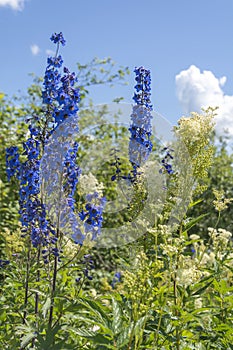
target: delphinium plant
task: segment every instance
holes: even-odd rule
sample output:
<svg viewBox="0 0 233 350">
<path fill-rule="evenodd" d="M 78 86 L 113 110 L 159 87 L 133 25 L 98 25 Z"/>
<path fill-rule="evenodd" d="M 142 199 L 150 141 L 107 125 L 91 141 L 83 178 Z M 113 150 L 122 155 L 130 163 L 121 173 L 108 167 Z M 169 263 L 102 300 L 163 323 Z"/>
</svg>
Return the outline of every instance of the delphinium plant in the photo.
<svg viewBox="0 0 233 350">
<path fill-rule="evenodd" d="M 56 33 L 50 39 L 57 47 L 55 57 L 49 57 L 44 79 L 42 95 L 43 103 L 43 115 L 28 117 L 28 137 L 19 151 L 18 147 L 12 146 L 6 149 L 6 161 L 8 181 L 14 176 L 18 179 L 20 188 L 19 192 L 20 218 L 24 243 L 24 248 L 13 257 L 10 263 L 12 279 L 5 279 L 6 289 L 13 287 L 12 280 L 17 280 L 17 291 L 12 291 L 6 300 L 12 309 L 4 314 L 7 337 L 2 344 L 5 348 L 24 348 L 28 346 L 47 349 L 64 348 L 65 340 L 57 335 L 69 300 L 81 294 L 81 287 L 85 279 L 91 279 L 90 270 L 94 266 L 86 252 L 88 244 L 95 239 L 100 233 L 102 222 L 102 213 L 105 202 L 104 197 L 100 198 L 97 192 L 86 195 L 85 207 L 78 214 L 80 225 L 72 225 L 72 231 L 67 232 L 64 224 L 62 202 L 55 203 L 55 216 L 51 215 L 51 206 L 46 202 L 48 198 L 46 183 L 46 176 L 52 177 L 57 186 L 59 200 L 63 193 L 70 220 L 75 216 L 75 191 L 81 171 L 77 163 L 78 142 L 70 138 L 70 125 L 63 122 L 73 120 L 76 135 L 78 131 L 78 113 L 79 90 L 76 86 L 77 80 L 75 73 L 71 73 L 67 67 L 63 67 L 63 60 L 59 52 L 60 45 L 65 46 L 65 40 L 62 33 Z M 59 134 L 57 146 L 62 139 L 67 138 L 66 147 L 61 156 L 58 149 L 51 149 L 51 139 Z M 20 262 L 22 270 L 14 269 Z M 8 261 L 2 260 L 2 265 L 7 265 Z M 46 169 L 46 162 L 51 164 Z M 47 175 L 46 170 L 53 171 Z M 61 159 L 60 168 L 57 163 Z M 13 304 L 18 305 L 16 310 Z"/>
</svg>

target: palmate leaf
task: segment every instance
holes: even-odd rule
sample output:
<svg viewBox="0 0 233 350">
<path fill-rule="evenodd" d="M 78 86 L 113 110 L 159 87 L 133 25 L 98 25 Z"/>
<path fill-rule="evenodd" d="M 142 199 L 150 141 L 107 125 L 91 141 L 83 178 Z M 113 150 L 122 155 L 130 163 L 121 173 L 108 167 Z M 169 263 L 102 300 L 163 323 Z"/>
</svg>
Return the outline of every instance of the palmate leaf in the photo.
<svg viewBox="0 0 233 350">
<path fill-rule="evenodd" d="M 37 334 L 37 336 L 36 337 L 39 344 L 39 349 L 53 350 L 56 349 L 54 342 L 56 334 L 66 325 L 58 325 L 52 328 L 47 329 L 45 337 L 43 336 L 45 335 Z"/>
</svg>

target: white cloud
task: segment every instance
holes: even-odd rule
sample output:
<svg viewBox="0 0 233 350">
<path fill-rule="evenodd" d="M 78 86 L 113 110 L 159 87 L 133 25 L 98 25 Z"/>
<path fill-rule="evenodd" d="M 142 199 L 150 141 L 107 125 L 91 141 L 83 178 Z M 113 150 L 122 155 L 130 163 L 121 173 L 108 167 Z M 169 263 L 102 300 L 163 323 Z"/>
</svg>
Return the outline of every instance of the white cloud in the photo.
<svg viewBox="0 0 233 350">
<path fill-rule="evenodd" d="M 24 6 L 25 0 L 0 0 L 0 7 L 3 6 L 1 7 L 7 6 L 11 7 L 13 10 L 17 10 L 19 11 L 23 10 Z"/>
<path fill-rule="evenodd" d="M 203 108 L 210 106 L 214 107 L 218 106 L 216 121 L 216 129 L 221 135 L 227 129 L 233 138 L 233 95 L 226 95 L 222 89 L 222 88 L 226 82 L 226 77 L 217 78 L 211 71 L 204 70 L 202 73 L 199 68 L 192 64 L 188 69 L 182 71 L 176 75 L 176 88 L 177 96 L 183 108 L 184 113 L 188 114 L 193 111 L 199 112 Z"/>
<path fill-rule="evenodd" d="M 50 56 L 54 56 L 55 54 L 55 52 L 49 49 L 47 49 L 46 52 L 47 55 Z"/>
<path fill-rule="evenodd" d="M 31 51 L 34 56 L 38 55 L 40 51 L 40 49 L 38 45 L 34 44 L 30 46 Z"/>
</svg>

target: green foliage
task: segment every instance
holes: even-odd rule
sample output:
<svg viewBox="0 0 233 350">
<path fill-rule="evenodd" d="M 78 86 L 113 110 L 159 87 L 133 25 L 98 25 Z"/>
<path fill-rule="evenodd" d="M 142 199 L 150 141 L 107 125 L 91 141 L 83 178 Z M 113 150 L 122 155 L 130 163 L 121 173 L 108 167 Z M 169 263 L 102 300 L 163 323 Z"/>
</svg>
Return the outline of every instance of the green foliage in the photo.
<svg viewBox="0 0 233 350">
<path fill-rule="evenodd" d="M 21 120 L 23 113 L 20 107 L 16 107 L 17 101 L 10 101 L 3 93 L 0 98 L 0 234 L 7 230 L 13 231 L 17 228 L 18 224 L 18 195 L 17 186 L 16 182 L 9 184 L 6 174 L 5 167 L 5 149 L 13 144 L 18 144 L 23 140 L 26 129 L 25 124 Z"/>
<path fill-rule="evenodd" d="M 195 113 L 189 118 L 182 118 L 175 129 L 188 151 L 192 166 L 194 196 L 190 195 L 189 212 L 173 226 L 167 225 L 174 203 L 181 194 L 182 174 L 175 173 L 168 177 L 168 188 L 162 213 L 155 218 L 154 225 L 136 240 L 124 246 L 110 248 L 97 248 L 87 240 L 82 247 L 75 246 L 69 238 L 63 237 L 61 262 L 57 263 L 56 258 L 51 258 L 48 264 L 44 264 L 40 249 L 33 248 L 28 240 L 22 238 L 18 221 L 18 190 L 17 181 L 8 183 L 5 172 L 5 146 L 20 145 L 25 137 L 25 125 L 23 120 L 33 114 L 42 115 L 41 96 L 41 78 L 35 78 L 26 96 L 10 101 L 4 95 L 0 95 L 0 155 L 1 171 L 0 194 L 0 235 L 1 259 L 10 259 L 10 264 L 1 268 L 0 285 L 0 349 L 19 349 L 56 350 L 77 349 L 100 350 L 112 349 L 119 350 L 160 349 L 164 350 L 177 349 L 232 349 L 233 337 L 233 288 L 232 283 L 233 271 L 231 203 L 233 178 L 232 171 L 232 155 L 227 152 L 224 141 L 214 148 L 211 143 L 212 117 L 214 111 L 209 109 L 201 115 Z M 85 169 L 86 177 L 81 178 L 76 194 L 76 206 L 82 208 L 86 183 L 93 186 L 113 201 L 122 195 L 116 182 L 110 180 L 113 173 L 112 163 L 118 156 L 123 172 L 127 173 L 130 168 L 129 160 L 114 149 L 117 141 L 122 140 L 121 149 L 129 135 L 126 127 L 117 125 L 117 115 L 108 125 L 103 122 L 108 111 L 106 106 L 96 111 L 90 102 L 89 109 L 80 111 L 80 128 L 83 132 L 80 138 L 79 163 L 85 163 L 85 158 L 92 153 L 94 166 L 95 156 L 105 144 L 113 159 L 101 163 L 95 178 L 91 173 L 91 167 Z M 92 85 L 123 82 L 129 69 L 120 67 L 112 71 L 114 65 L 111 59 L 95 59 L 85 65 L 78 64 L 83 107 Z M 132 187 L 131 200 L 125 210 L 117 210 L 115 215 L 105 215 L 104 227 L 117 227 L 134 220 L 143 209 L 143 202 L 147 197 L 149 190 L 142 175 Z M 84 266 L 82 261 L 87 253 L 92 255 L 96 268 L 92 274 L 93 280 L 89 281 L 83 272 Z M 122 279 L 113 288 L 111 284 L 115 271 L 121 271 Z M 160 159 L 159 146 L 153 152 L 154 159 Z M 178 147 L 179 161 L 186 165 Z M 56 271 L 56 285 L 54 285 L 54 271 Z"/>
<path fill-rule="evenodd" d="M 129 68 L 121 66 L 116 68 L 115 66 L 116 64 L 110 57 L 102 59 L 96 57 L 89 62 L 85 64 L 77 63 L 78 72 L 79 72 L 77 76 L 79 80 L 80 90 L 82 100 L 89 94 L 89 87 L 96 85 L 100 85 L 104 84 L 105 85 L 114 86 L 114 84 L 125 84 L 125 80 L 126 76 L 130 74 Z M 115 99 L 115 102 L 122 100 L 122 96 Z"/>
</svg>

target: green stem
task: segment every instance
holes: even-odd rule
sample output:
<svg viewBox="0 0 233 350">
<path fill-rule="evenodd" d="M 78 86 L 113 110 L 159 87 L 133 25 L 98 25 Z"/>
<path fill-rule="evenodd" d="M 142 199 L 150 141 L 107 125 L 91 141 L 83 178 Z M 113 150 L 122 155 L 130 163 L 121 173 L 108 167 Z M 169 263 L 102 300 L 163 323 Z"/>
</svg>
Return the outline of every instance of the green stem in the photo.
<svg viewBox="0 0 233 350">
<path fill-rule="evenodd" d="M 52 328 L 53 317 L 54 305 L 55 296 L 56 288 L 57 277 L 58 269 L 58 258 L 55 254 L 54 258 L 54 262 L 53 273 L 51 291 L 51 303 L 49 317 L 49 327 Z M 58 244 L 60 237 L 61 239 L 60 224 L 60 215 L 61 211 L 59 206 L 58 219 L 57 217 L 56 234 L 57 241 L 55 247 L 58 248 Z M 60 204 L 61 203 L 62 183 L 62 176 L 60 176 L 59 183 L 59 196 L 58 200 Z"/>
<path fill-rule="evenodd" d="M 37 275 L 36 279 L 37 285 L 40 280 L 40 270 L 39 266 L 40 262 L 40 256 L 41 250 L 39 246 L 37 257 L 37 267 L 38 267 L 37 271 Z M 39 295 L 40 294 L 36 293 L 35 300 L 35 312 L 36 318 L 38 314 L 39 302 Z"/>
<path fill-rule="evenodd" d="M 27 255 L 26 271 L 25 282 L 25 287 L 24 304 L 24 310 L 25 308 L 23 315 L 23 324 L 27 323 L 26 322 L 27 310 L 28 299 L 29 289 L 29 278 L 30 274 L 31 260 L 31 245 L 29 241 L 29 243 Z"/>
<path fill-rule="evenodd" d="M 178 318 L 179 314 L 179 313 L 177 309 L 177 304 L 178 306 L 177 299 L 177 290 L 176 279 L 176 275 L 173 283 L 174 293 L 174 303 L 176 308 L 175 313 L 175 314 Z M 176 326 L 176 349 L 179 350 L 180 350 L 180 333 L 179 326 Z"/>
<path fill-rule="evenodd" d="M 51 299 L 51 303 L 49 317 L 49 327 L 52 328 L 53 316 L 54 306 L 54 302 L 56 287 L 57 273 L 57 269 L 58 257 L 56 256 L 55 255 L 54 260 L 53 278 L 52 282 Z"/>
<path fill-rule="evenodd" d="M 177 285 L 177 273 L 175 272 L 174 276 L 173 287 L 174 300 L 175 310 L 175 315 L 177 318 L 177 320 L 179 316 L 179 312 L 177 308 L 178 306 L 178 302 Z M 180 350 L 180 328 L 178 324 L 175 328 L 177 329 L 175 330 L 176 336 L 176 349 L 179 350 Z M 178 255 L 176 258 L 176 271 L 178 270 Z M 180 226 L 180 233 L 181 235 L 181 230 L 182 228 Z"/>
<path fill-rule="evenodd" d="M 81 250 L 82 247 L 80 245 L 78 250 L 70 260 L 62 265 L 57 269 L 57 273 L 59 271 L 70 264 L 79 254 Z"/>
</svg>

